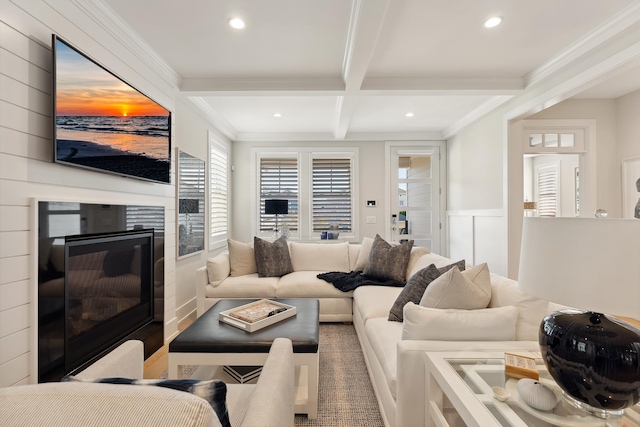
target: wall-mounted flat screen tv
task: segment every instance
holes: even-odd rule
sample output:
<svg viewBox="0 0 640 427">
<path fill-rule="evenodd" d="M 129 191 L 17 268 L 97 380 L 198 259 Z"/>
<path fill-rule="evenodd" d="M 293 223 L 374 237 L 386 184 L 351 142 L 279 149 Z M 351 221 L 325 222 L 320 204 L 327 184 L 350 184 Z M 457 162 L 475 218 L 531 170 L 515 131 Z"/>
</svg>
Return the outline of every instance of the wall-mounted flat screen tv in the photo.
<svg viewBox="0 0 640 427">
<path fill-rule="evenodd" d="M 54 94 L 54 161 L 60 163 L 162 183 L 170 183 L 171 147 L 171 112 L 125 82 L 54 34 L 52 38 Z"/>
</svg>

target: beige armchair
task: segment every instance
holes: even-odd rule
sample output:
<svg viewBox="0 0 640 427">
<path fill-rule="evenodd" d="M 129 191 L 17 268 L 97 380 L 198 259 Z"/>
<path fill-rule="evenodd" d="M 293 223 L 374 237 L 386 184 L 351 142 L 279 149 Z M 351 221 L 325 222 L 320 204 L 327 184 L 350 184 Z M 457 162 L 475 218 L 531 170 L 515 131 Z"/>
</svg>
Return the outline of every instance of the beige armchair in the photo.
<svg viewBox="0 0 640 427">
<path fill-rule="evenodd" d="M 220 426 L 217 416 L 207 401 L 192 394 L 160 387 L 77 382 L 59 382 L 0 388 L 0 418 L 3 426 L 31 426 L 35 425 L 60 426 L 120 426 L 124 425 L 147 426 Z M 295 375 L 291 340 L 278 337 L 273 344 L 257 384 L 228 384 L 226 401 L 232 427 L 278 427 L 294 425 Z M 143 344 L 139 341 L 128 341 L 75 376 L 85 379 L 109 377 L 142 378 L 143 368 Z"/>
</svg>

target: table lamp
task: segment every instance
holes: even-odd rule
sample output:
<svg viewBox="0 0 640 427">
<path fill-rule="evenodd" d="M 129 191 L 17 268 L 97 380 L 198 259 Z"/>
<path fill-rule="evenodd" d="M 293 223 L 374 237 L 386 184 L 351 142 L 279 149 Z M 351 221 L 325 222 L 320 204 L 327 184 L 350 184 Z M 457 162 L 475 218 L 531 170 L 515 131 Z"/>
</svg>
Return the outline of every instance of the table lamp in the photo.
<svg viewBox="0 0 640 427">
<path fill-rule="evenodd" d="M 277 237 L 278 229 L 278 214 L 288 214 L 288 200 L 284 199 L 266 199 L 265 202 L 265 214 L 275 214 L 276 216 L 275 233 Z"/>
<path fill-rule="evenodd" d="M 634 405 L 640 400 L 640 329 L 610 315 L 640 319 L 640 221 L 636 219 L 538 218 L 524 218 L 518 283 L 521 290 L 530 295 L 572 308 L 550 313 L 542 321 L 539 332 L 539 341 L 543 359 L 548 371 L 561 388 L 566 400 L 573 405 L 601 418 L 620 417 L 626 407 Z"/>
</svg>

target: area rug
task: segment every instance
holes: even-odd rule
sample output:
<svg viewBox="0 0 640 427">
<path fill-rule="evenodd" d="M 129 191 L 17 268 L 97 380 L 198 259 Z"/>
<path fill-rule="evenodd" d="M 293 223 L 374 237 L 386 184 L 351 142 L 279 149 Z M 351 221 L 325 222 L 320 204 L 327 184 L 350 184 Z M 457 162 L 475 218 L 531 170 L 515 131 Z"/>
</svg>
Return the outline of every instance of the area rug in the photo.
<svg viewBox="0 0 640 427">
<path fill-rule="evenodd" d="M 310 420 L 304 415 L 295 417 L 295 426 L 344 427 L 380 427 L 384 426 L 379 410 L 377 401 L 370 381 L 361 348 L 353 325 L 320 323 L 319 383 L 319 396 L 318 419 Z"/>
<path fill-rule="evenodd" d="M 368 374 L 361 348 L 354 328 L 352 324 L 320 323 L 319 372 L 319 397 L 318 418 L 314 420 L 307 419 L 306 415 L 299 415 L 295 417 L 295 426 L 306 427 L 384 427 L 384 423 L 380 415 L 378 404 Z M 183 366 L 182 377 L 188 377 L 195 371 L 195 366 Z M 165 372 L 162 377 L 167 377 Z"/>
</svg>

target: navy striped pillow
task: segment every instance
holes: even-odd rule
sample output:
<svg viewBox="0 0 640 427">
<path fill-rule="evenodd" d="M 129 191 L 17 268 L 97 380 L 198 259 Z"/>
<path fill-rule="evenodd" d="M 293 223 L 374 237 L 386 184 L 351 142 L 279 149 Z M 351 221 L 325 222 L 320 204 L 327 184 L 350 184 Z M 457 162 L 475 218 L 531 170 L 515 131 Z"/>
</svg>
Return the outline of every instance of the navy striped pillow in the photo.
<svg viewBox="0 0 640 427">
<path fill-rule="evenodd" d="M 83 379 L 73 376 L 68 375 L 60 380 L 64 382 L 68 381 L 133 385 L 138 385 L 157 386 L 190 393 L 206 400 L 211 406 L 218 417 L 223 427 L 231 427 L 226 404 L 227 385 L 222 381 L 218 380 L 209 380 L 205 381 L 189 379 L 179 379 L 175 380 L 171 379 L 147 379 L 111 378 Z"/>
</svg>

